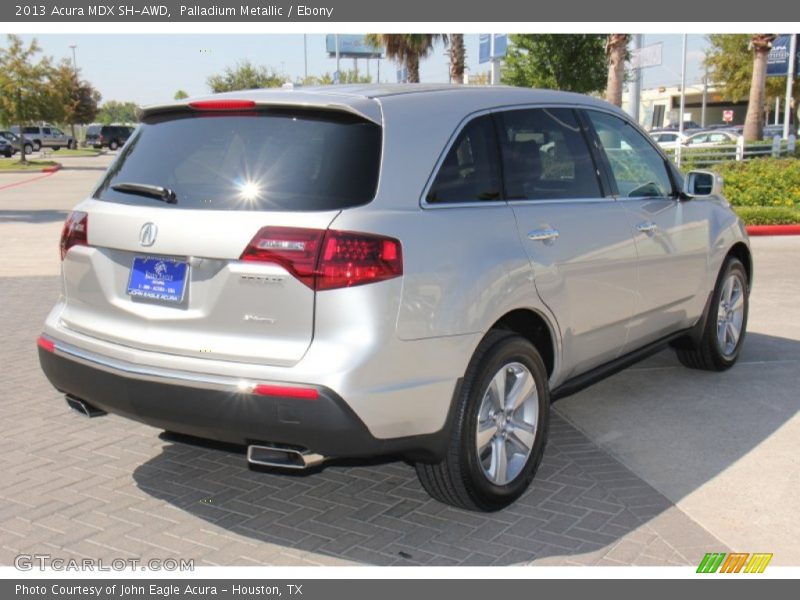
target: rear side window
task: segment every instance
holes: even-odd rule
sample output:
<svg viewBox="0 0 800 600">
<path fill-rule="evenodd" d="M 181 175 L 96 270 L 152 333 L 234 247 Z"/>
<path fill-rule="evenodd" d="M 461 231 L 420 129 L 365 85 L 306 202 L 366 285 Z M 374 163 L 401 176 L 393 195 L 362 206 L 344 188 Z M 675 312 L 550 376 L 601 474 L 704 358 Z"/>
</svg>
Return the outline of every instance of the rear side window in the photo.
<svg viewBox="0 0 800 600">
<path fill-rule="evenodd" d="M 501 126 L 500 136 L 502 149 L 506 196 L 510 200 L 533 200 L 601 197 L 601 191 L 594 163 L 574 112 L 570 109 L 543 108 L 508 111 L 499 115 Z"/>
<path fill-rule="evenodd" d="M 132 183 L 169 188 L 177 198 L 176 208 L 222 210 L 279 210 L 302 211 L 341 209 L 371 202 L 376 192 L 381 158 L 381 127 L 349 114 L 326 111 L 269 110 L 244 113 L 175 113 L 147 118 L 135 131 L 95 192 L 94 198 L 121 203 L 152 206 L 158 204 L 153 198 L 114 191 L 113 186 L 122 183 Z"/>
<path fill-rule="evenodd" d="M 501 199 L 502 193 L 496 134 L 491 116 L 485 115 L 474 119 L 464 127 L 449 150 L 426 197 L 426 201 L 431 204 L 442 203 L 475 202 Z"/>
<path fill-rule="evenodd" d="M 619 195 L 626 197 L 657 197 L 670 196 L 672 192 L 672 185 L 664 159 L 640 132 L 621 118 L 605 113 L 590 110 L 586 112 L 596 132 L 607 158 L 617 186 Z"/>
</svg>

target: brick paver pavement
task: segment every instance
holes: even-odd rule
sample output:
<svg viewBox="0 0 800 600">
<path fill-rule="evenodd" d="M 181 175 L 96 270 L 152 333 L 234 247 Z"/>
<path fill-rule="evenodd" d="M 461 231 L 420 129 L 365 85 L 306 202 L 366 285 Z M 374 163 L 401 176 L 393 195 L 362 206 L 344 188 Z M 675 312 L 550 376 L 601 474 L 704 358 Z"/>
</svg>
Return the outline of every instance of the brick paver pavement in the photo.
<svg viewBox="0 0 800 600">
<path fill-rule="evenodd" d="M 0 562 L 8 566 L 19 553 L 47 553 L 62 558 L 192 558 L 197 565 L 310 564 L 441 565 L 571 564 L 638 565 L 697 564 L 706 551 L 726 551 L 727 547 L 554 412 L 549 445 L 534 486 L 514 506 L 495 514 L 477 514 L 454 509 L 431 500 L 418 484 L 412 467 L 400 461 L 342 462 L 308 474 L 292 475 L 249 470 L 242 452 L 173 439 L 152 428 L 113 416 L 90 420 L 72 413 L 39 371 L 34 339 L 58 292 L 57 277 L 0 277 L 0 357 L 4 392 L 0 405 Z"/>
</svg>

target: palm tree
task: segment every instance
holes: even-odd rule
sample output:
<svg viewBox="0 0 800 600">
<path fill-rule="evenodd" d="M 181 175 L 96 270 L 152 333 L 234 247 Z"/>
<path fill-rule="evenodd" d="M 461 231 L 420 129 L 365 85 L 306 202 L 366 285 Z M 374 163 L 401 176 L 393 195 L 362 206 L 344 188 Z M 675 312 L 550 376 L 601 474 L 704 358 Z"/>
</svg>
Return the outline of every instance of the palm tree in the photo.
<svg viewBox="0 0 800 600">
<path fill-rule="evenodd" d="M 748 107 L 746 115 L 743 134 L 745 141 L 759 141 L 763 135 L 767 60 L 773 42 L 777 34 L 753 34 L 750 44 L 754 54 L 752 79 L 750 89 Z"/>
<path fill-rule="evenodd" d="M 464 34 L 450 34 L 449 37 L 450 46 L 449 50 L 450 62 L 450 79 L 451 83 L 461 84 L 464 80 L 465 62 Z"/>
<path fill-rule="evenodd" d="M 606 100 L 620 108 L 622 104 L 622 92 L 625 75 L 625 61 L 627 57 L 627 46 L 630 38 L 630 34 L 609 34 L 606 45 L 606 54 L 608 67 L 608 71 L 606 93 Z"/>
<path fill-rule="evenodd" d="M 436 41 L 441 40 L 447 44 L 447 34 L 367 34 L 367 42 L 376 47 L 384 46 L 387 57 L 392 59 L 404 65 L 408 71 L 408 83 L 419 83 L 419 61 L 430 54 Z"/>
</svg>

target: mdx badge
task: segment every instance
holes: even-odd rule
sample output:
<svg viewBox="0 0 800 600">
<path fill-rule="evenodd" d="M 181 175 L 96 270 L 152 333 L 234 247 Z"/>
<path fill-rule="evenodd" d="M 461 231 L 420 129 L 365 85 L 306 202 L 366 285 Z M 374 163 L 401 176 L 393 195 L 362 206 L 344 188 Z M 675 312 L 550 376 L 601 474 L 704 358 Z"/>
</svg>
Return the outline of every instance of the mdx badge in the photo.
<svg viewBox="0 0 800 600">
<path fill-rule="evenodd" d="M 157 234 L 157 227 L 153 222 L 148 222 L 143 225 L 140 231 L 139 237 L 139 241 L 142 246 L 147 247 L 152 246 L 156 240 Z"/>
</svg>

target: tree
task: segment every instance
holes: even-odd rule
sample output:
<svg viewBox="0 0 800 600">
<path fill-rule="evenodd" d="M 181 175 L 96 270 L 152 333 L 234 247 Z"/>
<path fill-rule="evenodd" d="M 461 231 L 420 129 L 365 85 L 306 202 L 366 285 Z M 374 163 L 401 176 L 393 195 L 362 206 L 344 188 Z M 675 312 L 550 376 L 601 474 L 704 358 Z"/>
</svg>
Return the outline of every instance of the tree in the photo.
<svg viewBox="0 0 800 600">
<path fill-rule="evenodd" d="M 620 108 L 622 104 L 622 93 L 625 76 L 625 62 L 628 56 L 627 46 L 630 38 L 630 34 L 608 34 L 606 45 L 607 70 L 606 100 Z"/>
<path fill-rule="evenodd" d="M 71 125 L 72 137 L 75 138 L 75 125 L 90 123 L 94 121 L 98 111 L 98 104 L 102 97 L 100 93 L 87 81 L 80 79 L 80 72 L 75 70 L 73 66 L 69 61 L 65 60 L 56 69 L 53 84 L 56 88 L 60 114 L 60 118 L 55 120 Z"/>
<path fill-rule="evenodd" d="M 514 86 L 544 88 L 585 93 L 590 93 L 602 90 L 606 80 L 604 36 L 595 34 L 517 34 L 509 36 L 511 43 L 507 54 L 501 76 L 503 82 Z"/>
<path fill-rule="evenodd" d="M 419 83 L 419 67 L 420 61 L 428 56 L 432 52 L 435 42 L 442 41 L 447 44 L 448 39 L 446 34 L 367 34 L 366 39 L 372 45 L 376 47 L 385 47 L 385 53 L 387 57 L 401 64 L 408 69 L 408 83 Z"/>
<path fill-rule="evenodd" d="M 371 83 L 371 77 L 357 72 L 351 69 L 349 69 L 340 71 L 340 83 Z M 330 85 L 334 83 L 333 75 L 329 72 L 327 72 L 319 76 L 312 75 L 302 80 L 301 83 L 306 86 L 321 85 Z"/>
<path fill-rule="evenodd" d="M 52 120 L 54 108 L 53 67 L 49 57 L 37 58 L 41 50 L 35 38 L 27 47 L 17 35 L 8 35 L 8 48 L 0 49 L 0 121 L 18 126 L 21 133 L 25 124 L 40 120 Z M 26 163 L 25 145 L 21 144 L 20 152 L 21 156 L 20 163 Z"/>
<path fill-rule="evenodd" d="M 178 100 L 185 99 L 189 97 L 189 95 L 185 90 L 181 89 L 180 89 L 175 92 L 174 96 L 174 100 Z"/>
<path fill-rule="evenodd" d="M 97 121 L 104 124 L 119 123 L 132 123 L 138 121 L 137 113 L 138 105 L 133 102 L 121 102 L 114 100 L 109 100 L 101 106 L 97 114 Z"/>
<path fill-rule="evenodd" d="M 766 97 L 766 85 L 767 57 L 777 34 L 753 34 L 751 41 L 751 46 L 753 53 L 753 61 L 752 76 L 749 95 L 748 107 L 745 120 L 743 134 L 745 141 L 757 141 L 762 139 L 764 123 L 764 105 Z"/>
<path fill-rule="evenodd" d="M 233 67 L 226 67 L 224 73 L 208 77 L 207 84 L 213 93 L 243 90 L 280 87 L 287 80 L 272 68 L 261 65 L 254 65 L 248 59 L 238 63 Z"/>
<path fill-rule="evenodd" d="M 704 61 L 708 71 L 710 81 L 720 88 L 723 94 L 735 102 L 748 98 L 753 77 L 753 52 L 750 47 L 751 36 L 747 34 L 714 34 L 708 36 L 709 47 Z M 786 78 L 781 76 L 767 77 L 765 93 L 765 110 L 768 98 L 784 97 L 786 86 Z M 795 86 L 793 97 L 795 101 L 800 97 L 800 86 Z"/>
<path fill-rule="evenodd" d="M 464 34 L 449 34 L 449 38 L 450 46 L 449 50 L 450 62 L 450 83 L 462 84 L 464 80 L 465 62 L 465 57 Z"/>
</svg>

